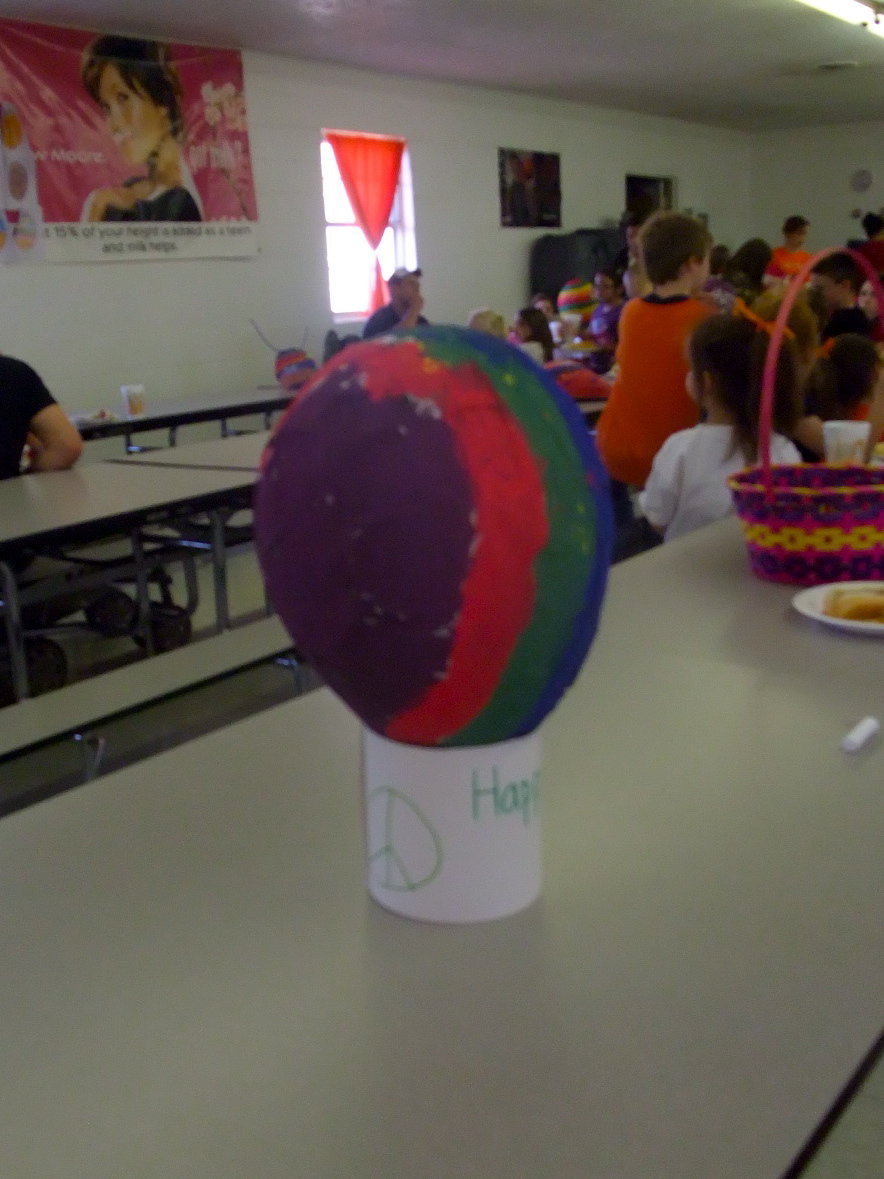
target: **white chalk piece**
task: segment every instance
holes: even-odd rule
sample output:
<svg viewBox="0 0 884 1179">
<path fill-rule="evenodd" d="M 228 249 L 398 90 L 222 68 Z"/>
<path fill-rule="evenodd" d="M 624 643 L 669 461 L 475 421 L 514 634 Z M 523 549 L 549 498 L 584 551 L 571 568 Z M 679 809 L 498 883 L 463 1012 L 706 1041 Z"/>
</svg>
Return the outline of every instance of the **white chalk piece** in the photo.
<svg viewBox="0 0 884 1179">
<path fill-rule="evenodd" d="M 437 922 L 478 922 L 507 916 L 530 905 L 541 889 L 540 792 L 540 740 L 537 733 L 492 745 L 444 748 L 413 747 L 390 741 L 365 729 L 363 744 L 363 772 L 366 794 L 367 887 L 370 894 L 380 905 L 402 916 Z"/>
<path fill-rule="evenodd" d="M 841 742 L 841 749 L 845 752 L 852 753 L 858 751 L 879 732 L 880 722 L 874 717 L 868 716 L 863 719 L 846 734 Z"/>
</svg>

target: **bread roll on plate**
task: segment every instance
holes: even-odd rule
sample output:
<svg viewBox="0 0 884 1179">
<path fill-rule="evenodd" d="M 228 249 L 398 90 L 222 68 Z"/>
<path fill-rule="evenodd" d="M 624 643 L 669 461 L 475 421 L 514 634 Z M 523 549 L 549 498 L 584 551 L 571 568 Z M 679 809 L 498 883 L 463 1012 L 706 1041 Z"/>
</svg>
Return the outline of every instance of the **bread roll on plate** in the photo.
<svg viewBox="0 0 884 1179">
<path fill-rule="evenodd" d="M 823 613 L 831 617 L 854 621 L 872 622 L 884 624 L 884 583 L 880 589 L 869 587 L 861 589 L 836 587 L 829 591 L 823 602 Z"/>
</svg>

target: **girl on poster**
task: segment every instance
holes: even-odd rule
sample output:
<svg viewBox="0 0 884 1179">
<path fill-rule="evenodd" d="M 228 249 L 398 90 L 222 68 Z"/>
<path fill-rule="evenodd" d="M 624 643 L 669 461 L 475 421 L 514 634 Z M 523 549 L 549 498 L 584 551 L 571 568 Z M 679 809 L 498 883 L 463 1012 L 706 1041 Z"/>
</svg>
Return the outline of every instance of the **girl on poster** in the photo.
<svg viewBox="0 0 884 1179">
<path fill-rule="evenodd" d="M 117 148 L 137 172 L 124 180 L 119 186 L 96 188 L 86 199 L 81 217 L 82 221 L 201 221 L 203 217 L 200 198 L 182 152 L 184 132 L 181 83 L 166 44 L 121 36 L 100 36 L 84 50 L 80 73 L 84 87 L 101 108 Z"/>
</svg>

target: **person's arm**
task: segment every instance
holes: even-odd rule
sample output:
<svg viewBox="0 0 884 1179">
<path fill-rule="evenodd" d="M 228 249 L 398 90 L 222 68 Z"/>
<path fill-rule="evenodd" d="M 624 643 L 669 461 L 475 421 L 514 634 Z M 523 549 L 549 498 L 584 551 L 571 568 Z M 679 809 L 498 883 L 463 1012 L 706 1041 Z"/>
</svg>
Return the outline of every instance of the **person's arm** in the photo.
<svg viewBox="0 0 884 1179">
<path fill-rule="evenodd" d="M 679 503 L 683 477 L 682 450 L 676 436 L 670 436 L 655 456 L 650 474 L 643 490 L 638 495 L 638 505 L 643 515 L 654 530 L 662 537 L 675 516 Z"/>
<path fill-rule="evenodd" d="M 400 318 L 397 327 L 402 328 L 412 328 L 416 326 L 420 315 L 424 305 L 423 297 L 418 294 L 409 300 L 408 308 Z"/>
<path fill-rule="evenodd" d="M 870 423 L 870 430 L 865 457 L 865 461 L 869 462 L 876 446 L 884 437 L 884 367 L 881 367 L 874 389 L 869 409 L 868 419 Z"/>
<path fill-rule="evenodd" d="M 28 444 L 31 450 L 30 470 L 37 472 L 46 471 L 65 470 L 73 466 L 82 454 L 83 442 L 78 431 L 59 405 L 52 404 L 39 411 L 31 420 Z"/>
<path fill-rule="evenodd" d="M 790 436 L 805 449 L 820 457 L 824 455 L 824 445 L 822 419 L 814 413 L 801 418 Z"/>
</svg>

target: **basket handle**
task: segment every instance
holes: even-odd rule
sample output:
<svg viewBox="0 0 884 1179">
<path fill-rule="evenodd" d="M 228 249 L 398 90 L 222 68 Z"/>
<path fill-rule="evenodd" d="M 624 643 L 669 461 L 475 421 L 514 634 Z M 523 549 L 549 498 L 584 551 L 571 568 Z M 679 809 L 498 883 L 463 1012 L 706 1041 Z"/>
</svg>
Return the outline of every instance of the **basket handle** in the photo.
<svg viewBox="0 0 884 1179">
<path fill-rule="evenodd" d="M 847 253 L 862 267 L 871 283 L 879 306 L 879 314 L 884 316 L 884 288 L 877 272 L 868 259 L 858 252 L 847 247 L 830 247 L 813 255 L 791 279 L 774 324 L 762 374 L 762 387 L 759 411 L 759 455 L 766 501 L 771 502 L 773 498 L 770 449 L 771 445 L 773 400 L 776 366 L 789 315 L 814 266 L 822 259 L 833 254 Z"/>
</svg>

